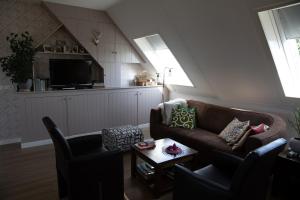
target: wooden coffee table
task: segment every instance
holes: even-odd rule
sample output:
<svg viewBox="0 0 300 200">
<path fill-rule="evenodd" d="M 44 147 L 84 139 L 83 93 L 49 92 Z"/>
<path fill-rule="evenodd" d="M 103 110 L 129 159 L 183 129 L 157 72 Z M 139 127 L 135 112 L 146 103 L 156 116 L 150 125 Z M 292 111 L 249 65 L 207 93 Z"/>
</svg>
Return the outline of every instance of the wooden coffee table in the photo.
<svg viewBox="0 0 300 200">
<path fill-rule="evenodd" d="M 165 177 L 164 179 L 162 175 L 166 172 L 164 170 L 173 166 L 180 163 L 185 163 L 193 160 L 195 156 L 198 152 L 197 151 L 169 138 L 157 140 L 155 142 L 156 147 L 152 149 L 141 150 L 134 145 L 132 146 L 131 157 L 131 177 L 135 177 L 141 173 L 137 173 L 137 156 L 152 166 L 154 171 L 153 177 L 151 183 L 153 187 L 151 187 L 155 196 L 158 197 L 163 193 L 172 189 L 172 184 L 166 184 Z M 175 144 L 183 150 L 180 154 L 175 156 L 173 155 L 167 154 L 164 150 L 167 146 Z M 145 177 L 140 176 L 144 179 Z"/>
</svg>

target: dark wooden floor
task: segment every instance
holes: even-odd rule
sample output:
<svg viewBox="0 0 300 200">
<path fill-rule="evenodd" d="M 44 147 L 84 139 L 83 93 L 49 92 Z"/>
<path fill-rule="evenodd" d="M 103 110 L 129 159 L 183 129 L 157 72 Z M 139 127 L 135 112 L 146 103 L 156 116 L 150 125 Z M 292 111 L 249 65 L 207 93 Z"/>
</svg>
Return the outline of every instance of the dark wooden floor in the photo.
<svg viewBox="0 0 300 200">
<path fill-rule="evenodd" d="M 56 182 L 55 159 L 52 145 L 38 147 L 25 149 L 21 149 L 16 147 L 11 147 L 4 149 L 0 149 L 0 200 L 54 200 L 58 199 Z M 127 152 L 124 156 L 125 192 L 130 200 L 149 200 L 153 198 L 150 192 L 146 186 L 138 180 L 134 180 L 130 178 L 130 156 Z M 163 200 L 167 200 L 171 199 L 172 194 L 168 194 L 159 199 Z"/>
</svg>

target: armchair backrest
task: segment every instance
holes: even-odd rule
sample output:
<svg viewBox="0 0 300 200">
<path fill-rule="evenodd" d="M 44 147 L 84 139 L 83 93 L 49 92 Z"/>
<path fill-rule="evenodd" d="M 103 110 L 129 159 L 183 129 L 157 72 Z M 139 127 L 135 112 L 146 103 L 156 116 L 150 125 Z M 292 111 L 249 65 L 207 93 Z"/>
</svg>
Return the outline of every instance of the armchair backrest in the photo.
<svg viewBox="0 0 300 200">
<path fill-rule="evenodd" d="M 284 148 L 285 144 L 287 143 L 285 139 L 280 138 L 251 152 L 246 156 L 244 160 L 240 165 L 234 175 L 231 187 L 231 189 L 237 200 L 238 199 L 257 199 L 255 200 L 265 199 L 266 194 L 270 176 L 277 156 Z"/>
<path fill-rule="evenodd" d="M 72 158 L 72 154 L 71 149 L 68 143 L 64 137 L 62 133 L 53 121 L 48 117 L 43 117 L 42 121 L 47 129 L 52 140 L 54 144 L 55 151 L 56 157 L 56 161 L 59 162 L 62 160 L 69 160 Z"/>
</svg>

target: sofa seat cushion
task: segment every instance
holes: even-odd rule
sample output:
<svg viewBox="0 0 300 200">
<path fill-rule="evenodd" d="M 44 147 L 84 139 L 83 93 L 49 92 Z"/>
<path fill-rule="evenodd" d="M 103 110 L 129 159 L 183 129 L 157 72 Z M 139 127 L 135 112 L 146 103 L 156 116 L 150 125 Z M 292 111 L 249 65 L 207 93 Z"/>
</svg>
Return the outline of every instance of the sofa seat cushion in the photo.
<svg viewBox="0 0 300 200">
<path fill-rule="evenodd" d="M 196 174 L 199 176 L 200 176 L 217 184 L 225 190 L 230 190 L 232 180 L 233 176 L 231 173 L 227 173 L 226 170 L 221 170 L 213 165 L 209 165 L 207 166 L 202 168 L 195 171 L 193 172 Z"/>
<path fill-rule="evenodd" d="M 166 130 L 166 137 L 169 137 L 190 147 L 199 150 L 213 150 L 215 149 L 228 152 L 231 152 L 232 150 L 230 146 L 226 144 L 227 143 L 216 134 L 206 130 L 199 128 L 191 129 L 177 128 L 173 128 L 171 129 L 165 126 Z"/>
<path fill-rule="evenodd" d="M 190 138 L 194 144 L 193 146 L 195 146 L 201 144 L 201 147 L 198 147 L 198 149 L 200 148 L 203 150 L 207 149 L 224 151 L 227 152 L 232 152 L 232 148 L 221 138 L 216 134 L 206 130 L 198 128 L 198 131 L 193 134 L 190 135 Z"/>
</svg>

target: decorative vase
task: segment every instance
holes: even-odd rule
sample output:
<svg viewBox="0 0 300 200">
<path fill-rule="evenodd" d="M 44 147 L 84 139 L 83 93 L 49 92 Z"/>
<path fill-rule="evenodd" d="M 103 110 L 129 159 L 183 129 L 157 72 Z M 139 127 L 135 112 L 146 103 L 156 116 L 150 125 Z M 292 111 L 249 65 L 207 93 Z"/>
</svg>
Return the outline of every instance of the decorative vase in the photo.
<svg viewBox="0 0 300 200">
<path fill-rule="evenodd" d="M 300 138 L 291 138 L 289 141 L 289 145 L 292 151 L 296 152 L 296 153 L 300 154 Z"/>
<path fill-rule="evenodd" d="M 23 83 L 19 83 L 18 86 L 18 91 L 21 92 L 29 92 L 31 90 L 32 84 L 32 79 L 27 79 L 27 81 Z"/>
</svg>

